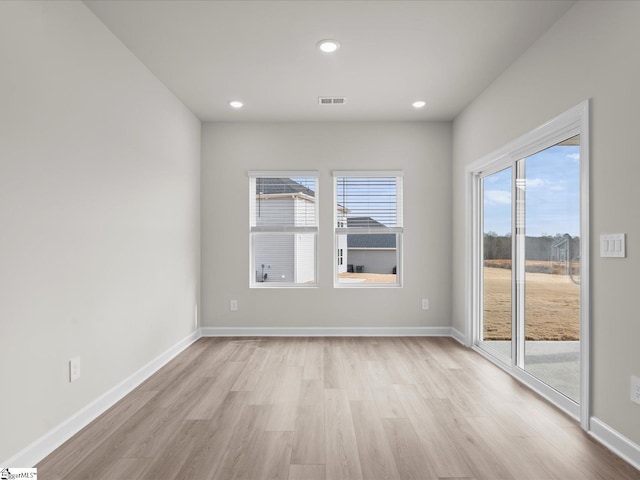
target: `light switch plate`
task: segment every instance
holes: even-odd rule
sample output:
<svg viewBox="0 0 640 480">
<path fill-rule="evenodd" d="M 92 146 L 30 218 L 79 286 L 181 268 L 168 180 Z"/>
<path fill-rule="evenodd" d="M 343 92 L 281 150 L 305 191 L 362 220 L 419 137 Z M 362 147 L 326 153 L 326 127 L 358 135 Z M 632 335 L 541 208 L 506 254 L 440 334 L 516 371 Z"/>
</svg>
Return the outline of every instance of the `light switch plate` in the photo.
<svg viewBox="0 0 640 480">
<path fill-rule="evenodd" d="M 640 405 L 640 377 L 632 376 L 631 379 L 631 400 L 635 403 L 636 403 Z"/>
<path fill-rule="evenodd" d="M 75 357 L 69 360 L 69 382 L 73 382 L 79 379 L 81 375 L 80 357 Z"/>
<path fill-rule="evenodd" d="M 626 255 L 625 240 L 625 236 L 624 232 L 619 234 L 604 234 L 600 235 L 600 257 L 605 257 L 624 258 Z"/>
</svg>

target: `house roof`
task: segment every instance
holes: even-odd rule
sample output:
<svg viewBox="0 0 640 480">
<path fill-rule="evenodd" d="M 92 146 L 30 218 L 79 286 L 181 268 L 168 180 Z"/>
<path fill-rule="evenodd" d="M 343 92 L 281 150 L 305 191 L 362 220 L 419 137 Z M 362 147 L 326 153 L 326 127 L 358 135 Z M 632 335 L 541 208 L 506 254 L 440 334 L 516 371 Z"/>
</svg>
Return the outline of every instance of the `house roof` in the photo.
<svg viewBox="0 0 640 480">
<path fill-rule="evenodd" d="M 369 248 L 373 249 L 382 248 L 396 248 L 396 234 L 349 234 L 347 237 L 347 248 Z"/>
<path fill-rule="evenodd" d="M 301 184 L 289 178 L 280 178 L 260 177 L 256 179 L 256 194 L 270 195 L 279 194 L 288 194 L 301 193 L 313 197 L 315 196 L 315 192 Z"/>
<path fill-rule="evenodd" d="M 386 234 L 347 234 L 347 248 L 396 248 L 396 234 Z M 347 227 L 377 227 L 386 228 L 386 226 L 371 217 L 351 217 L 347 219 Z"/>
<path fill-rule="evenodd" d="M 347 217 L 347 227 L 380 227 L 384 228 L 385 225 L 370 217 Z"/>
<path fill-rule="evenodd" d="M 568 234 L 564 234 L 566 235 L 563 235 L 561 239 L 560 239 L 551 246 L 551 248 L 558 248 L 567 244 L 568 241 L 571 241 L 571 236 Z"/>
</svg>

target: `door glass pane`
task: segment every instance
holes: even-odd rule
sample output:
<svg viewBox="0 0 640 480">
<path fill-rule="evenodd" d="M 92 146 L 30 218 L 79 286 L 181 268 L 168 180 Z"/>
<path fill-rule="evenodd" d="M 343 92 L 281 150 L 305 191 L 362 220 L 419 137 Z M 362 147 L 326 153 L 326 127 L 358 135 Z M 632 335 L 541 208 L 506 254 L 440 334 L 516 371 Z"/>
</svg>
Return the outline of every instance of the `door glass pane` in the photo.
<svg viewBox="0 0 640 480">
<path fill-rule="evenodd" d="M 524 330 L 525 338 L 524 369 L 568 397 L 579 403 L 580 379 L 580 160 L 579 136 L 576 136 L 525 159 L 526 196 L 525 205 L 525 247 Z"/>
<path fill-rule="evenodd" d="M 510 167 L 482 178 L 483 206 L 483 229 L 482 308 L 481 339 L 489 344 L 507 358 L 511 358 L 512 324 L 512 215 L 512 168 Z"/>
</svg>

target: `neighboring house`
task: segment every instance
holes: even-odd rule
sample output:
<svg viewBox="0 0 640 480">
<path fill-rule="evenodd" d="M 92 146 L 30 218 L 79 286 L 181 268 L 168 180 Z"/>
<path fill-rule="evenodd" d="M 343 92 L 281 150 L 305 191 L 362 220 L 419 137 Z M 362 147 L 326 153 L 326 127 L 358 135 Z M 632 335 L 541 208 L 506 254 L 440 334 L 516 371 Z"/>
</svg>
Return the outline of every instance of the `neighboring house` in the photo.
<svg viewBox="0 0 640 480">
<path fill-rule="evenodd" d="M 314 234 L 274 233 L 257 237 L 255 245 L 255 273 L 257 282 L 280 282 L 305 283 L 314 281 L 315 257 Z M 270 178 L 262 177 L 256 180 L 256 222 L 258 226 L 277 225 L 298 226 L 307 225 L 313 218 L 315 210 L 315 192 L 290 178 Z M 359 266 L 368 273 L 393 273 L 397 263 L 395 234 L 351 234 L 336 236 L 336 258 L 338 274 L 357 270 Z M 338 218 L 339 226 L 385 228 L 382 224 L 370 217 L 348 217 L 346 209 L 339 207 Z"/>
<path fill-rule="evenodd" d="M 396 244 L 396 234 L 386 234 L 351 234 L 347 235 L 347 248 L 348 264 L 353 267 L 354 271 L 357 271 L 359 266 L 363 267 L 363 272 L 386 274 L 394 273 L 397 265 Z M 385 228 L 385 226 L 371 217 L 355 217 L 346 219 L 348 227 L 379 228 Z"/>
<path fill-rule="evenodd" d="M 552 273 L 566 275 L 571 275 L 571 280 L 575 282 L 574 275 L 579 274 L 580 268 L 580 238 L 565 234 L 550 247 L 550 252 L 549 256 L 551 261 L 556 263 L 556 267 L 552 269 Z M 557 264 L 561 264 L 560 271 Z"/>
<path fill-rule="evenodd" d="M 553 244 L 550 248 L 550 260 L 554 262 L 568 262 L 569 258 L 570 240 L 571 238 L 568 234 L 563 236 L 560 240 Z"/>
<path fill-rule="evenodd" d="M 275 233 L 258 237 L 255 244 L 255 257 L 256 281 L 302 283 L 313 282 L 315 277 L 315 233 L 281 234 Z M 315 192 L 290 178 L 269 178 L 261 177 L 256 180 L 256 222 L 258 226 L 275 225 L 300 226 L 306 225 L 313 220 L 315 213 Z"/>
</svg>

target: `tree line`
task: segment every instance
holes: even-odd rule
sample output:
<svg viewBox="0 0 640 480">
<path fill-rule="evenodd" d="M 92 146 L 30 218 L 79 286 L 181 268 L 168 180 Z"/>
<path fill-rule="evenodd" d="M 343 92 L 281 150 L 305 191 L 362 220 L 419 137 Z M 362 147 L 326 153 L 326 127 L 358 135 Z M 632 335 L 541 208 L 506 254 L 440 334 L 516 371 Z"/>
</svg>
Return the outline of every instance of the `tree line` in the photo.
<svg viewBox="0 0 640 480">
<path fill-rule="evenodd" d="M 580 249 L 580 237 L 573 237 L 568 234 L 542 235 L 537 237 L 529 236 L 525 236 L 525 247 L 527 260 L 550 261 L 548 260 L 561 261 L 575 259 Z M 512 259 L 512 239 L 511 234 L 499 235 L 495 232 L 491 231 L 484 234 L 484 260 Z M 563 257 L 565 255 L 571 258 Z"/>
</svg>

